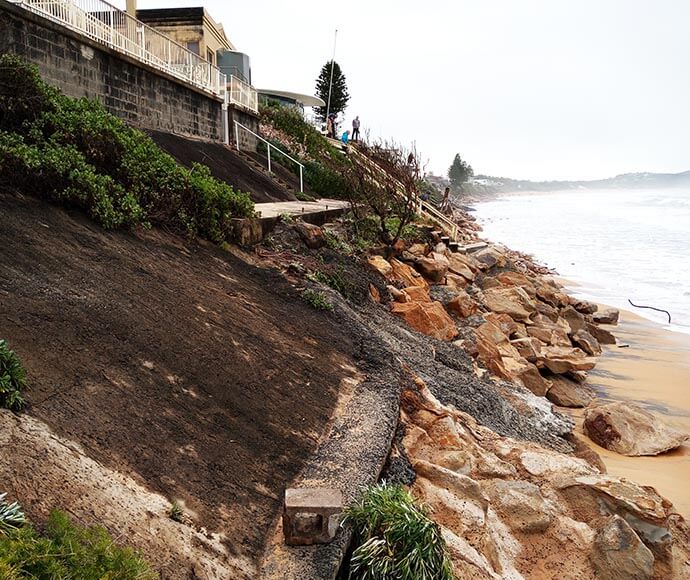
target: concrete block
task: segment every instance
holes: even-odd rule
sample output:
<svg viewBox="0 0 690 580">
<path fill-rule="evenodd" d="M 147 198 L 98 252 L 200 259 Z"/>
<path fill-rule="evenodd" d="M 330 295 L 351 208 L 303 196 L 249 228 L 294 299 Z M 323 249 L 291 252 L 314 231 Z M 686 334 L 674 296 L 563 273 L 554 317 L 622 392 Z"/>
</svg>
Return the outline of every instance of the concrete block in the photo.
<svg viewBox="0 0 690 580">
<path fill-rule="evenodd" d="M 260 220 L 256 218 L 251 219 L 239 218 L 232 218 L 233 237 L 233 241 L 239 245 L 246 246 L 257 244 L 263 239 L 263 235 L 262 226 Z"/>
<path fill-rule="evenodd" d="M 292 488 L 286 490 L 283 515 L 283 530 L 285 541 L 288 545 L 310 545 L 318 543 L 329 543 L 335 536 L 339 523 L 339 515 L 343 509 L 343 499 L 342 494 L 339 490 L 328 488 Z"/>
</svg>

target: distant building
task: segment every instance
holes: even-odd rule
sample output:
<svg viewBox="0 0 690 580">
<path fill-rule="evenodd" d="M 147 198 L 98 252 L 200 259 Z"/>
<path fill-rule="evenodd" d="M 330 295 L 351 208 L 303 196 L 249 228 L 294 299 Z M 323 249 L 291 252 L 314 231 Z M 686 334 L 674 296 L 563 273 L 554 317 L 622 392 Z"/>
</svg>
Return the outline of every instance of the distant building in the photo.
<svg viewBox="0 0 690 580">
<path fill-rule="evenodd" d="M 214 20 L 204 7 L 191 7 L 189 8 L 168 8 L 136 10 L 136 17 L 150 27 L 165 35 L 191 52 L 198 55 L 217 67 L 227 77 L 231 103 L 241 105 L 256 113 L 258 104 L 256 91 L 252 86 L 250 58 L 246 54 L 236 51 L 234 46 L 227 36 L 222 25 Z M 135 4 L 135 0 L 127 0 L 131 4 Z"/>
<path fill-rule="evenodd" d="M 262 103 L 273 101 L 285 106 L 285 105 L 293 107 L 303 112 L 305 107 L 325 107 L 327 103 L 318 97 L 310 95 L 280 90 L 264 89 L 258 89 L 259 98 Z"/>
<path fill-rule="evenodd" d="M 228 40 L 222 25 L 216 22 L 203 7 L 193 7 L 189 8 L 171 8 L 136 10 L 136 17 L 149 26 L 164 34 L 194 53 L 204 58 L 213 64 L 218 66 L 218 53 L 224 51 L 234 51 L 236 47 Z"/>
</svg>

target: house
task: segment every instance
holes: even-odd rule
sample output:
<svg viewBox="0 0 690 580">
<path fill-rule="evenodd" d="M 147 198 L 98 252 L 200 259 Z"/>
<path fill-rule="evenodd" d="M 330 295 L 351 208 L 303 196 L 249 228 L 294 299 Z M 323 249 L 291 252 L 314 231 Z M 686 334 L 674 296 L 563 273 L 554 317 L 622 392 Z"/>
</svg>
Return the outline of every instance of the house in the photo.
<svg viewBox="0 0 690 580">
<path fill-rule="evenodd" d="M 136 17 L 152 28 L 164 34 L 194 53 L 204 58 L 218 67 L 218 54 L 224 51 L 234 51 L 236 47 L 228 40 L 222 25 L 214 20 L 203 7 L 193 7 L 189 8 L 171 8 L 136 10 Z"/>
</svg>

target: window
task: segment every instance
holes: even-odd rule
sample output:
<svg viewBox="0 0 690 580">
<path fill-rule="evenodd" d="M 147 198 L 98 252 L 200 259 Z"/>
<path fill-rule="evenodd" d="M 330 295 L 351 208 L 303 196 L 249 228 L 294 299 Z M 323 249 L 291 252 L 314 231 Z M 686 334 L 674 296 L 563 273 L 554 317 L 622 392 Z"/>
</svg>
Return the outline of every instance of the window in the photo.
<svg viewBox="0 0 690 580">
<path fill-rule="evenodd" d="M 207 59 L 210 63 L 215 64 L 214 59 L 214 52 L 209 49 L 207 49 Z"/>
<path fill-rule="evenodd" d="M 200 50 L 199 43 L 198 41 L 194 42 L 187 42 L 187 48 L 189 51 L 194 53 L 198 55 L 200 54 Z"/>
</svg>

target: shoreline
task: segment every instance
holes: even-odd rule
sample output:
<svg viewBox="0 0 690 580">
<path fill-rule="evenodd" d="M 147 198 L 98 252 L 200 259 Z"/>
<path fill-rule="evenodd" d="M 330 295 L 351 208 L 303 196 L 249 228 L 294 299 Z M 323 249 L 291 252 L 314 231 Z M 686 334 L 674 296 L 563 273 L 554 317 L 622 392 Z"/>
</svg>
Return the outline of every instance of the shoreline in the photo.
<svg viewBox="0 0 690 580">
<path fill-rule="evenodd" d="M 619 325 L 604 327 L 615 335 L 618 343 L 630 345 L 623 348 L 617 345 L 604 346 L 595 368 L 589 374 L 587 384 L 595 390 L 597 397 L 590 406 L 616 401 L 629 401 L 637 403 L 669 424 L 690 434 L 690 356 L 690 335 L 668 329 L 633 312 L 621 309 Z M 678 513 L 690 521 L 690 490 L 685 481 L 690 473 L 690 444 L 686 443 L 679 448 L 656 456 L 629 457 L 600 447 L 584 434 L 582 426 L 585 409 L 557 408 L 572 417 L 576 423 L 574 434 L 600 456 L 609 474 L 626 478 L 642 485 L 650 485 L 673 503 Z M 567 292 L 573 294 L 571 281 L 561 279 Z"/>
</svg>

